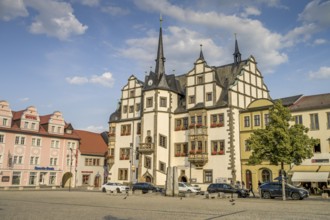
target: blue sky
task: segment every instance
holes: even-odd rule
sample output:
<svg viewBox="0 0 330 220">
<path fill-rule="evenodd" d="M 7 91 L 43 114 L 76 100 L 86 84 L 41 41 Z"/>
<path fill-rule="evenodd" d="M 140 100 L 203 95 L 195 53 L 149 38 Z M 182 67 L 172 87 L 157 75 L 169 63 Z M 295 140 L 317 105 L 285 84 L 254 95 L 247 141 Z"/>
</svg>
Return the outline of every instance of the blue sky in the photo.
<svg viewBox="0 0 330 220">
<path fill-rule="evenodd" d="M 202 44 L 205 59 L 210 66 L 219 66 L 233 62 L 234 42 L 236 32 L 242 59 L 246 59 L 252 54 L 255 58 L 273 99 L 300 94 L 308 95 L 329 93 L 330 83 L 330 1 L 282 0 L 161 0 L 0 0 L 0 73 L 1 77 L 0 100 L 8 101 L 12 110 L 17 111 L 25 109 L 31 105 L 36 107 L 40 115 L 50 114 L 57 110 L 62 112 L 66 121 L 72 123 L 75 129 L 83 129 L 97 132 L 107 130 L 109 116 L 115 110 L 121 95 L 121 89 L 127 82 L 128 77 L 133 74 L 141 80 L 150 69 L 154 70 L 157 47 L 160 13 L 163 18 L 162 22 L 166 73 L 184 74 L 193 68 L 193 64 L 199 56 L 200 44 Z"/>
</svg>

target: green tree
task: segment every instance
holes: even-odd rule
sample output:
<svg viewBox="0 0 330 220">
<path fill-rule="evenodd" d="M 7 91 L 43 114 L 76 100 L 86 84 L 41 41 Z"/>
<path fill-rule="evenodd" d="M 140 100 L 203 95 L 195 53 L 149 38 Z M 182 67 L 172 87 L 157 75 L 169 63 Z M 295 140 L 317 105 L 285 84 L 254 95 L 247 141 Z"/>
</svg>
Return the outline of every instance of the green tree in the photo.
<svg viewBox="0 0 330 220">
<path fill-rule="evenodd" d="M 270 122 L 265 129 L 261 129 L 255 130 L 247 141 L 247 145 L 252 149 L 252 153 L 249 159 L 248 163 L 252 165 L 259 164 L 263 161 L 269 161 L 273 165 L 277 165 L 281 164 L 282 175 L 283 173 L 283 168 L 284 164 L 291 164 L 293 163 L 297 165 L 301 164 L 304 159 L 313 157 L 313 146 L 317 144 L 317 140 L 310 138 L 307 134 L 309 129 L 304 126 L 299 124 L 289 125 L 292 118 L 289 109 L 283 106 L 281 101 L 276 101 L 272 107 L 270 108 L 269 115 Z"/>
</svg>

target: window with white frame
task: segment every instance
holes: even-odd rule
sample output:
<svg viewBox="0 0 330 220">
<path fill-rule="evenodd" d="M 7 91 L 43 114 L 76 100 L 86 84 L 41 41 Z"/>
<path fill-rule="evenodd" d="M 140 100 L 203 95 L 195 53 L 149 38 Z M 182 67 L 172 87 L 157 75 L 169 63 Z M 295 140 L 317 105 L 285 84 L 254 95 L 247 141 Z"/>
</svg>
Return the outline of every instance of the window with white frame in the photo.
<svg viewBox="0 0 330 220">
<path fill-rule="evenodd" d="M 18 145 L 25 145 L 25 137 L 23 136 L 16 136 L 15 139 L 15 144 Z"/>
<path fill-rule="evenodd" d="M 51 185 L 55 185 L 56 183 L 56 172 L 50 172 L 49 180 L 49 184 Z"/>
<path fill-rule="evenodd" d="M 56 166 L 57 164 L 57 158 L 50 158 L 50 166 Z"/>
<path fill-rule="evenodd" d="M 3 118 L 2 123 L 3 121 L 2 125 L 3 123 L 3 126 L 7 126 L 8 120 L 7 118 Z"/>
<path fill-rule="evenodd" d="M 302 115 L 298 115 L 294 116 L 295 125 L 296 124 L 303 124 Z"/>
<path fill-rule="evenodd" d="M 75 149 L 75 142 L 68 141 L 67 144 L 67 150 L 74 149 Z"/>
<path fill-rule="evenodd" d="M 51 140 L 51 148 L 59 148 L 60 146 L 60 141 L 58 140 Z"/>
<path fill-rule="evenodd" d="M 269 114 L 265 114 L 264 117 L 266 127 L 269 123 L 270 121 L 270 119 Z"/>
<path fill-rule="evenodd" d="M 33 137 L 32 140 L 32 146 L 41 146 L 41 138 L 39 138 Z"/>
<path fill-rule="evenodd" d="M 260 115 L 254 115 L 254 126 L 260 126 Z"/>
<path fill-rule="evenodd" d="M 17 172 L 13 172 L 12 181 L 12 185 L 20 185 L 21 173 L 22 172 L 15 171 Z"/>
<path fill-rule="evenodd" d="M 38 165 L 39 163 L 39 157 L 33 156 L 31 156 L 30 159 L 30 165 Z"/>
<path fill-rule="evenodd" d="M 213 171 L 211 170 L 204 170 L 203 173 L 204 171 L 203 175 L 204 173 L 203 177 L 204 175 L 204 183 L 212 183 L 213 179 Z"/>
<path fill-rule="evenodd" d="M 36 128 L 36 123 L 31 123 L 31 129 L 35 130 Z"/>
<path fill-rule="evenodd" d="M 4 134 L 0 134 L 0 143 L 4 143 L 5 142 L 4 139 Z"/>
<path fill-rule="evenodd" d="M 29 124 L 28 122 L 24 122 L 24 128 L 27 129 Z"/>
<path fill-rule="evenodd" d="M 162 147 L 166 148 L 167 146 L 167 140 L 166 136 L 164 136 L 160 134 L 159 135 L 159 145 Z"/>
<path fill-rule="evenodd" d="M 30 172 L 29 181 L 29 185 L 35 185 L 36 184 L 37 176 L 37 172 Z"/>
<path fill-rule="evenodd" d="M 310 114 L 310 123 L 311 121 L 310 128 L 312 130 L 319 130 L 319 125 L 318 114 L 316 113 L 312 114 Z"/>
<path fill-rule="evenodd" d="M 250 117 L 248 116 L 244 116 L 244 127 L 250 127 Z"/>
<path fill-rule="evenodd" d="M 23 162 L 23 156 L 19 156 L 15 155 L 13 158 L 13 163 L 16 164 L 22 164 Z"/>
</svg>

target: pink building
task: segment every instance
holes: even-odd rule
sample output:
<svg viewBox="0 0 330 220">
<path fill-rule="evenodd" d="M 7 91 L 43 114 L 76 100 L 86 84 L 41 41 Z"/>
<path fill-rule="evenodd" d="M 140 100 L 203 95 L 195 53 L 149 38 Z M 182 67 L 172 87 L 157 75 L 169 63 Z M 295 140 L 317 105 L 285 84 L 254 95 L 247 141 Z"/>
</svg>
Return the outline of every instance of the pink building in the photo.
<svg viewBox="0 0 330 220">
<path fill-rule="evenodd" d="M 36 108 L 31 106 L 24 110 L 15 112 L 10 109 L 8 101 L 0 101 L 0 187 L 22 187 L 33 186 L 37 187 L 44 186 L 57 186 L 68 187 L 71 182 L 71 187 L 75 187 L 75 181 L 71 181 L 70 177 L 75 180 L 75 172 L 77 163 L 77 159 L 80 138 L 73 130 L 72 125 L 65 122 L 61 112 L 57 111 L 49 115 L 39 115 Z"/>
</svg>

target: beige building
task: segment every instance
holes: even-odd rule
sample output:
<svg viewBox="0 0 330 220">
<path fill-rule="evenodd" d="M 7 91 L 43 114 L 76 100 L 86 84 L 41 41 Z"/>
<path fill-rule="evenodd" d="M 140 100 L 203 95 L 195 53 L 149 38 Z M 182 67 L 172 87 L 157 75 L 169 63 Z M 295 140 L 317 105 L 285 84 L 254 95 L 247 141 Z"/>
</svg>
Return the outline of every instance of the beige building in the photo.
<svg viewBox="0 0 330 220">
<path fill-rule="evenodd" d="M 302 124 L 309 129 L 308 136 L 318 139 L 320 143 L 314 147 L 314 155 L 312 158 L 304 160 L 302 164 L 298 166 L 293 166 L 290 172 L 292 175 L 292 182 L 299 184 L 307 185 L 310 187 L 317 187 L 321 188 L 324 184 L 330 185 L 329 181 L 330 167 L 330 93 L 326 94 L 321 94 L 302 97 L 290 107 L 291 112 L 294 118 L 294 123 Z"/>
<path fill-rule="evenodd" d="M 262 98 L 269 99 L 269 93 L 253 56 L 242 61 L 236 40 L 233 63 L 220 66 L 209 66 L 204 58 L 202 47 L 198 57 L 190 70 L 181 75 L 167 75 L 165 69 L 165 61 L 162 38 L 162 28 L 160 28 L 156 65 L 155 70 L 150 72 L 142 82 L 133 75 L 128 79 L 128 83 L 123 87 L 120 102 L 116 111 L 109 118 L 109 180 L 123 182 L 149 181 L 159 185 L 165 185 L 166 177 L 166 171 L 168 167 L 178 167 L 179 181 L 189 181 L 207 186 L 210 182 L 227 182 L 241 180 L 241 171 L 239 139 L 239 110 L 247 107 L 252 101 Z"/>
</svg>

